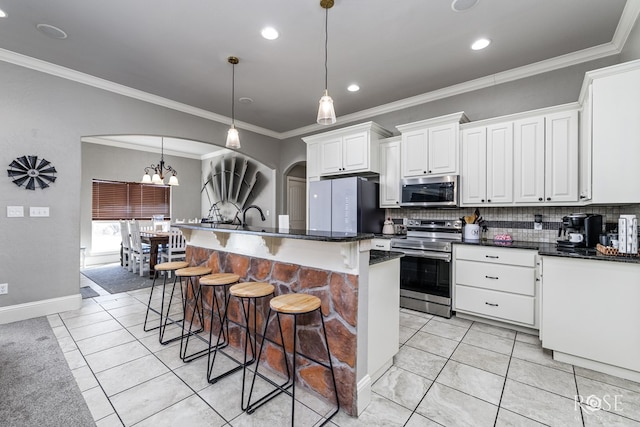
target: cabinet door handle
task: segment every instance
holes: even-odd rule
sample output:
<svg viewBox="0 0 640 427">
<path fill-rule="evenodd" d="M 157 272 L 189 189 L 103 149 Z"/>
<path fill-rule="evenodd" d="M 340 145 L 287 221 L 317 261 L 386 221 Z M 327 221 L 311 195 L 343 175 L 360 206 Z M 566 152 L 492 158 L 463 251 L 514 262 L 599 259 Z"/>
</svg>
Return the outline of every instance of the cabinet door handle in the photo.
<svg viewBox="0 0 640 427">
<path fill-rule="evenodd" d="M 583 195 L 580 195 L 579 197 L 580 199 L 584 199 L 587 197 Z"/>
<path fill-rule="evenodd" d="M 481 199 L 481 202 L 484 203 L 485 201 L 485 199 Z"/>
<path fill-rule="evenodd" d="M 491 202 L 491 199 L 488 199 L 487 202 Z"/>
<path fill-rule="evenodd" d="M 422 172 L 425 174 L 428 172 L 426 170 Z"/>
<path fill-rule="evenodd" d="M 428 173 L 431 174 L 432 172 L 433 171 L 429 170 Z"/>
<path fill-rule="evenodd" d="M 543 198 L 541 197 L 537 200 L 542 201 L 543 201 Z"/>
<path fill-rule="evenodd" d="M 485 304 L 493 307 L 498 307 L 498 304 L 497 303 L 493 303 L 485 302 Z"/>
<path fill-rule="evenodd" d="M 397 201 L 394 203 L 399 204 L 399 202 Z"/>
<path fill-rule="evenodd" d="M 497 259 L 500 257 L 498 256 L 485 255 L 486 258 Z"/>
<path fill-rule="evenodd" d="M 491 279 L 498 280 L 499 278 L 500 277 L 492 276 L 485 275 L 485 276 L 487 279 Z"/>
<path fill-rule="evenodd" d="M 551 197 L 547 197 L 546 201 L 547 199 L 547 201 L 551 201 Z"/>
</svg>

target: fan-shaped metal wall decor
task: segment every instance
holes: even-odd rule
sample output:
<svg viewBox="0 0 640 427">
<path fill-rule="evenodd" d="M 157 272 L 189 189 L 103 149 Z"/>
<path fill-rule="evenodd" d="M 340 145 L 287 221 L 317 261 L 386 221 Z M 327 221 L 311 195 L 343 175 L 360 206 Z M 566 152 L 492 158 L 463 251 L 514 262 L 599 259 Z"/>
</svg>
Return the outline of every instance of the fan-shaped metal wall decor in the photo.
<svg viewBox="0 0 640 427">
<path fill-rule="evenodd" d="M 24 185 L 26 190 L 34 190 L 37 188 L 43 189 L 49 187 L 49 183 L 55 182 L 57 172 L 54 166 L 50 162 L 43 158 L 39 161 L 37 156 L 32 155 L 19 157 L 12 161 L 7 171 L 9 176 L 16 185 L 20 187 Z"/>
<path fill-rule="evenodd" d="M 222 156 L 215 161 L 211 161 L 211 172 L 201 191 L 205 191 L 211 205 L 208 217 L 202 221 L 217 223 L 230 223 L 239 222 L 238 216 L 246 206 L 250 205 L 250 200 L 255 197 L 254 191 L 260 179 L 260 173 L 257 169 L 257 165 L 252 164 L 248 159 L 236 156 L 228 157 Z M 209 195 L 209 188 L 213 190 L 214 202 Z"/>
</svg>

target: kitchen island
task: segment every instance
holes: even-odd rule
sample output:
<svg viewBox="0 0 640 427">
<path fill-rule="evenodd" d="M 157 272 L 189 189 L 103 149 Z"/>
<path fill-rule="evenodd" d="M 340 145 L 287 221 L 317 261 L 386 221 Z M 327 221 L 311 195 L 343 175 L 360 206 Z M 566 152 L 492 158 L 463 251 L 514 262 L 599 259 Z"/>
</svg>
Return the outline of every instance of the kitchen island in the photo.
<svg viewBox="0 0 640 427">
<path fill-rule="evenodd" d="M 276 289 L 276 295 L 294 292 L 309 293 L 320 297 L 336 377 L 341 408 L 347 413 L 355 416 L 362 412 L 371 401 L 371 384 L 389 366 L 398 349 L 399 311 L 399 275 L 394 273 L 399 270 L 399 254 L 386 256 L 385 260 L 375 264 L 375 274 L 370 274 L 370 251 L 372 234 L 313 232 L 230 225 L 192 224 L 179 224 L 187 241 L 187 261 L 193 266 L 202 265 L 211 267 L 213 272 L 230 272 L 240 275 L 240 281 L 257 281 L 272 283 Z M 325 375 L 325 370 L 313 364 L 302 363 L 298 378 L 301 385 L 328 398 L 332 395 L 332 385 Z M 321 346 L 316 344 L 321 338 L 321 330 L 314 326 L 307 329 L 304 325 L 298 332 L 300 351 L 320 360 L 327 360 Z M 280 349 L 267 341 L 261 362 L 278 371 L 283 372 Z M 375 316 L 376 324 L 392 325 L 396 332 L 383 338 L 369 326 Z M 231 345 L 243 349 L 242 335 L 239 327 L 231 325 L 230 330 Z M 258 332 L 262 334 L 268 303 L 258 304 Z M 286 349 L 291 352 L 291 322 L 283 322 Z M 229 315 L 232 320 L 240 322 L 240 306 L 230 305 Z M 205 316 L 209 310 L 211 295 L 205 295 Z M 319 320 L 310 318 L 314 325 Z M 205 317 L 205 326 L 210 321 Z"/>
</svg>

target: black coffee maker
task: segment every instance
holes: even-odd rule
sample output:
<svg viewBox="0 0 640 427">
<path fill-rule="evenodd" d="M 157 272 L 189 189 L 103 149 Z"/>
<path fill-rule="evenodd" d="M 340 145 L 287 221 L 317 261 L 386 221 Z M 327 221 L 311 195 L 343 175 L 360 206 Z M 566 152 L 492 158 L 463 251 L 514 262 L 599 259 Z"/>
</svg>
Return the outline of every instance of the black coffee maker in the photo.
<svg viewBox="0 0 640 427">
<path fill-rule="evenodd" d="M 602 215 L 594 214 L 576 213 L 563 217 L 562 221 L 562 225 L 559 231 L 557 245 L 558 249 L 565 250 L 572 250 L 580 248 L 595 248 L 599 240 L 599 236 L 602 232 Z M 571 239 L 572 234 L 578 234 L 583 237 L 580 239 Z"/>
</svg>

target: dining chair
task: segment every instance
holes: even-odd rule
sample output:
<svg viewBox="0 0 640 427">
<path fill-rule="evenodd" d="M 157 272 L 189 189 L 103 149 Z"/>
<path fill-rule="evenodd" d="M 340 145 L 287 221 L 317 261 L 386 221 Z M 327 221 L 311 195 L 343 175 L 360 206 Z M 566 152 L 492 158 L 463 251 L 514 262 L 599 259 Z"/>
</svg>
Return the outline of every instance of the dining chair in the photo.
<svg viewBox="0 0 640 427">
<path fill-rule="evenodd" d="M 160 255 L 161 262 L 169 262 L 185 260 L 186 258 L 186 241 L 180 229 L 175 228 L 171 228 L 169 232 L 169 240 L 168 244 L 166 248 Z M 170 278 L 171 276 L 171 272 L 168 272 Z"/>
<path fill-rule="evenodd" d="M 127 269 L 131 271 L 131 243 L 128 224 L 128 221 L 121 220 L 120 222 L 119 220 L 122 243 L 122 266 Z"/>
<path fill-rule="evenodd" d="M 131 238 L 131 258 L 132 270 L 135 275 L 136 271 L 136 264 L 138 267 L 140 276 L 144 276 L 144 265 L 149 265 L 150 255 L 150 251 L 148 247 L 143 247 L 140 235 L 140 227 L 138 221 L 134 220 L 129 223 L 129 231 Z"/>
</svg>

